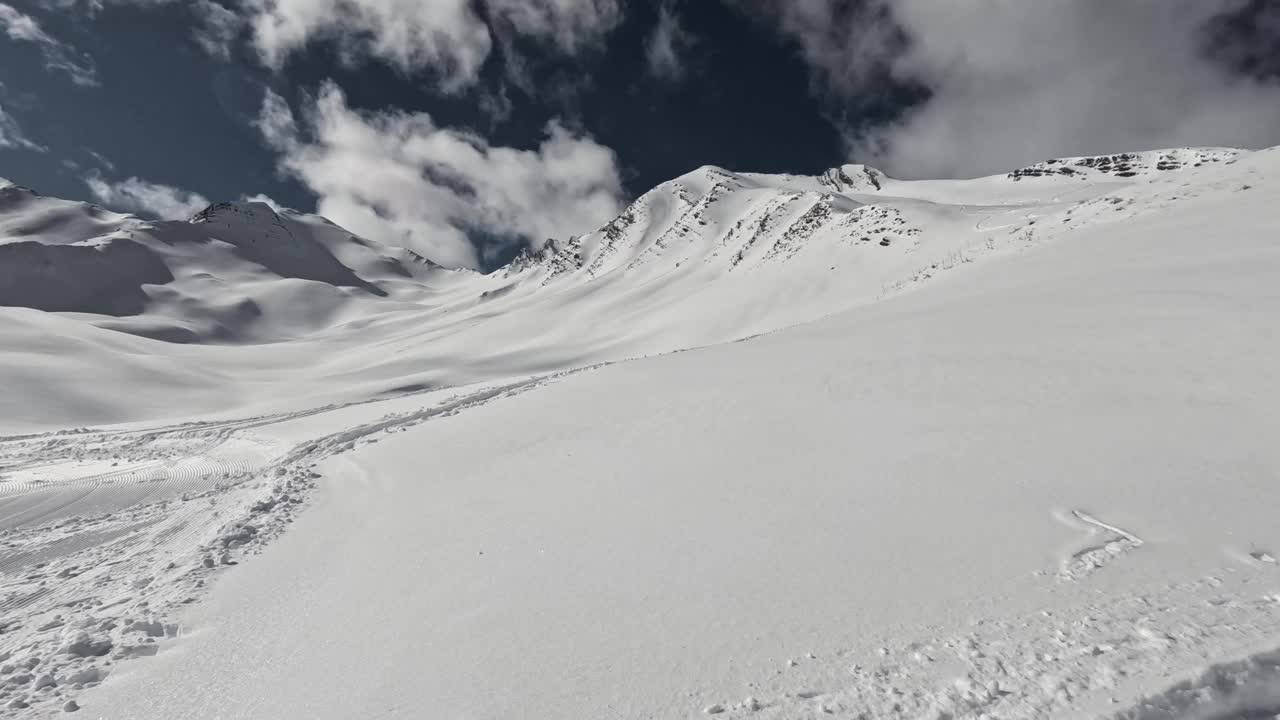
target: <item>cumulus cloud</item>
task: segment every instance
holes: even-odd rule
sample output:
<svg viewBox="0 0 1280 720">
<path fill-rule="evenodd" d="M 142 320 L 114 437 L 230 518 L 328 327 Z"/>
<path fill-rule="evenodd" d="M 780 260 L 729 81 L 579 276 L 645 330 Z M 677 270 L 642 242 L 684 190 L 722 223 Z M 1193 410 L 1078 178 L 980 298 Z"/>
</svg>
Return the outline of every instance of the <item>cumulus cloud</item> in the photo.
<svg viewBox="0 0 1280 720">
<path fill-rule="evenodd" d="M 0 105 L 0 149 L 22 149 L 43 152 L 46 148 L 30 140 L 24 133 L 17 120 Z"/>
<path fill-rule="evenodd" d="M 104 205 L 113 209 L 144 213 L 165 220 L 186 220 L 210 204 L 209 200 L 199 194 L 164 184 L 150 182 L 136 177 L 116 182 L 109 182 L 95 174 L 86 178 L 85 182 L 96 199 Z"/>
<path fill-rule="evenodd" d="M 648 70 L 655 77 L 670 80 L 679 80 L 685 75 L 685 65 L 684 54 L 692 43 L 692 38 L 682 25 L 676 8 L 673 2 L 667 1 L 660 6 L 658 22 L 646 41 L 645 47 Z"/>
<path fill-rule="evenodd" d="M 350 55 L 373 55 L 404 70 L 435 67 L 448 86 L 454 86 L 476 76 L 491 47 L 491 41 L 486 27 L 468 0 L 247 0 L 254 45 L 268 66 L 279 68 L 291 53 L 318 39 L 334 40 Z"/>
<path fill-rule="evenodd" d="M 813 72 L 817 90 L 831 100 L 862 98 L 875 93 L 883 79 L 925 87 L 929 98 L 886 127 L 849 127 L 850 152 L 902 176 L 960 176 L 993 173 L 1049 157 L 1189 145 L 1264 146 L 1280 142 L 1280 87 L 1270 80 L 1220 61 L 1207 30 L 1226 15 L 1247 10 L 1248 0 L 1049 0 L 986 0 L 945 4 L 930 0 L 738 0 L 740 5 L 767 18 L 796 43 Z M 1269 39 L 1274 48 L 1280 33 L 1273 30 Z"/>
<path fill-rule="evenodd" d="M 92 59 L 48 34 L 34 18 L 5 3 L 0 3 L 0 28 L 9 39 L 36 44 L 43 56 L 46 68 L 55 71 L 65 73 L 75 84 L 89 86 L 97 85 L 96 72 Z"/>
<path fill-rule="evenodd" d="M 266 142 L 280 153 L 280 169 L 303 183 L 318 196 L 317 212 L 362 236 L 409 248 L 448 266 L 477 266 L 474 237 L 516 237 L 532 243 L 593 229 L 619 212 L 622 191 L 613 151 L 554 122 L 547 125 L 545 138 L 537 148 L 526 150 L 494 146 L 471 132 L 438 126 L 428 114 L 397 111 L 363 112 L 350 108 L 342 91 L 330 82 L 322 87 L 317 97 L 304 103 L 300 121 L 281 97 L 268 92 L 256 123 Z"/>
</svg>

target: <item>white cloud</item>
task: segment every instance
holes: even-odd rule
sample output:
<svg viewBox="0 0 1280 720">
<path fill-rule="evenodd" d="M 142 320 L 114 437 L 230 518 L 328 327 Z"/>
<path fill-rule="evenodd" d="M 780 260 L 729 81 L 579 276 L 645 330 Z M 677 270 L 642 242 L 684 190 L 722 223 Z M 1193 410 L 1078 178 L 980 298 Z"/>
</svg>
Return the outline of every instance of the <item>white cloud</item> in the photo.
<svg viewBox="0 0 1280 720">
<path fill-rule="evenodd" d="M 600 47 L 608 33 L 620 23 L 623 17 L 622 0 L 482 0 L 481 5 L 489 22 L 492 38 L 499 49 L 507 82 L 530 95 L 548 92 L 548 88 L 537 86 L 532 73 L 533 61 L 526 54 L 529 39 L 544 49 L 570 58 L 586 50 Z M 552 92 L 571 93 L 571 88 L 562 81 Z"/>
<path fill-rule="evenodd" d="M 200 24 L 194 32 L 195 41 L 211 56 L 227 59 L 231 56 L 233 45 L 243 29 L 243 20 L 238 13 L 220 3 L 209 0 L 198 0 L 191 6 L 200 19 Z"/>
<path fill-rule="evenodd" d="M 235 0 L 188 0 L 199 22 L 193 37 L 209 54 L 226 59 L 239 40 L 246 40 L 267 67 L 279 70 L 294 53 L 317 41 L 332 41 L 346 61 L 353 63 L 372 57 L 407 73 L 430 71 L 442 91 L 456 92 L 475 84 L 496 43 L 501 43 L 507 72 L 518 85 L 526 60 L 520 54 L 518 40 L 529 40 L 560 55 L 573 57 L 587 49 L 600 47 L 607 35 L 623 20 L 623 0 Z M 176 3 L 181 0 L 42 0 L 47 6 L 79 10 L 93 16 L 109 5 L 157 6 Z"/>
<path fill-rule="evenodd" d="M 876 72 L 923 84 L 933 96 L 896 124 L 850 138 L 853 153 L 902 176 L 974 175 L 1000 171 L 1049 157 L 1188 145 L 1264 146 L 1280 142 L 1280 87 L 1236 74 L 1208 57 L 1205 24 L 1219 15 L 1244 8 L 1244 0 L 1044 0 L 979 0 L 944 4 L 933 0 L 869 0 L 855 5 L 837 0 L 738 0 L 754 12 L 762 11 L 798 44 L 822 91 L 833 98 L 864 98 L 877 92 Z"/>
<path fill-rule="evenodd" d="M 266 65 L 279 68 L 290 54 L 316 39 L 335 39 L 350 55 L 373 55 L 406 71 L 433 66 L 448 86 L 457 86 L 475 77 L 491 46 L 488 31 L 468 0 L 247 0 L 254 43 Z"/>
<path fill-rule="evenodd" d="M 117 210 L 141 212 L 166 220 L 185 220 L 207 207 L 211 202 L 200 194 L 134 177 L 118 182 L 109 182 L 95 174 L 87 177 L 85 181 L 94 197 L 104 205 Z"/>
<path fill-rule="evenodd" d="M 115 168 L 114 163 L 103 155 L 89 148 L 84 148 L 84 151 L 102 168 L 110 172 L 114 172 Z"/>
<path fill-rule="evenodd" d="M 646 57 L 649 73 L 656 77 L 671 80 L 677 80 L 683 77 L 685 72 L 684 54 L 692 42 L 692 38 L 682 26 L 673 2 L 668 1 L 660 5 L 658 23 L 646 41 Z"/>
<path fill-rule="evenodd" d="M 518 34 L 552 44 L 566 55 L 573 55 L 587 48 L 595 47 L 622 19 L 623 11 L 620 0 L 485 0 L 484 4 L 490 17 L 499 25 L 509 28 Z"/>
<path fill-rule="evenodd" d="M 254 44 L 266 65 L 279 68 L 291 54 L 317 39 L 335 40 L 351 59 L 372 55 L 406 72 L 428 69 L 434 72 L 445 91 L 454 91 L 473 84 L 494 45 L 494 32 L 532 38 L 569 56 L 596 45 L 621 19 L 619 0 L 443 0 L 247 0 Z M 519 63 L 519 58 L 508 58 L 508 62 Z M 492 31 L 485 17 L 493 23 Z"/>
<path fill-rule="evenodd" d="M 44 58 L 46 68 L 67 74 L 74 83 L 87 86 L 97 85 L 96 72 L 92 59 L 48 34 L 32 16 L 24 14 L 8 4 L 0 3 L 0 28 L 10 40 L 32 43 L 38 46 Z"/>
<path fill-rule="evenodd" d="M 264 194 L 259 193 L 254 195 L 241 197 L 243 202 L 254 202 L 268 205 L 272 210 L 278 212 L 289 209 L 272 198 Z"/>
<path fill-rule="evenodd" d="M 300 124 L 281 97 L 268 93 L 257 124 L 267 142 L 281 153 L 280 167 L 318 194 L 317 212 L 361 235 L 410 248 L 448 266 L 476 266 L 477 260 L 472 235 L 522 237 L 535 245 L 548 238 L 590 231 L 620 210 L 621 188 L 614 152 L 588 138 L 576 135 L 554 122 L 548 125 L 545 138 L 535 150 L 495 147 L 471 132 L 437 126 L 429 115 L 397 111 L 359 112 L 348 107 L 343 93 L 333 84 L 325 84 L 317 98 L 307 104 Z"/>
<path fill-rule="evenodd" d="M 48 149 L 36 143 L 27 138 L 17 120 L 0 106 L 0 149 L 23 149 L 42 152 Z"/>
</svg>

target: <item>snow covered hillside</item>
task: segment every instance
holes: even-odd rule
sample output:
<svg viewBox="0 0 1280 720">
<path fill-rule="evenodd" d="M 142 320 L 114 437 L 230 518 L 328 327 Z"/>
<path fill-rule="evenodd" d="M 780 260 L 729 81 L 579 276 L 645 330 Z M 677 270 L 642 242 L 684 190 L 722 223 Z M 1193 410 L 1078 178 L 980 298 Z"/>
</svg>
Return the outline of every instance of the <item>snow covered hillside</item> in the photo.
<svg viewBox="0 0 1280 720">
<path fill-rule="evenodd" d="M 441 268 L 408 252 L 357 238 L 322 219 L 245 203 L 214 206 L 188 223 L 152 223 L 6 186 L 0 196 L 0 427 L 0 651 L 0 715 L 41 717 L 67 709 L 105 718 L 419 717 L 1250 718 L 1280 713 L 1280 525 L 1279 375 L 1280 259 L 1280 151 L 1182 150 L 1057 160 L 976 181 L 896 181 L 869 167 L 842 166 L 817 177 L 767 176 L 703 168 L 651 190 L 600 230 L 553 241 L 489 275 Z"/>
<path fill-rule="evenodd" d="M 96 326 L 173 342 L 250 341 L 292 336 L 326 326 L 350 297 L 386 297 L 410 284 L 415 287 L 438 268 L 405 249 L 384 247 L 356 237 L 321 218 L 276 211 L 259 202 L 221 203 L 209 207 L 187 222 L 147 222 L 87 204 L 43 197 L 27 189 L 0 180 L 0 305 L 111 317 L 91 320 Z"/>
<path fill-rule="evenodd" d="M 251 203 L 217 204 L 188 222 L 149 223 L 84 204 L 44 198 L 12 185 L 0 189 L 0 304 L 61 313 L 0 313 L 0 330 L 13 353 L 0 353 L 0 376 L 24 377 L 20 390 L 0 399 L 0 429 L 184 418 L 214 412 L 240 414 L 276 408 L 284 396 L 298 409 L 414 388 L 443 387 L 550 371 L 741 339 L 876 301 L 934 273 L 1009 244 L 1011 235 L 1050 215 L 1141 181 L 1171 182 L 1196 168 L 1231 161 L 1235 150 L 1180 150 L 1111 160 L 1071 159 L 1053 166 L 1077 170 L 1050 177 L 1021 173 L 972 181 L 898 182 L 862 166 L 845 166 L 816 177 L 763 176 L 703 168 L 653 189 L 606 226 L 581 237 L 556 239 L 489 275 L 443 269 L 411 253 L 356 237 L 325 220 Z M 130 388 L 142 378 L 156 391 L 140 396 Z"/>
</svg>

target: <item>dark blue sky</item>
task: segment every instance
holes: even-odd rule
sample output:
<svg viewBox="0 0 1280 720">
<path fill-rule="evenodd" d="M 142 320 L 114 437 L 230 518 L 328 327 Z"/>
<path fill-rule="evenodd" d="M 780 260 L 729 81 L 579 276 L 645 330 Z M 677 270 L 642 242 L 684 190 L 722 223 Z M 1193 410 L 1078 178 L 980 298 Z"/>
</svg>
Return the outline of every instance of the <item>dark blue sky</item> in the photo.
<svg viewBox="0 0 1280 720">
<path fill-rule="evenodd" d="M 633 195 L 705 163 L 762 172 L 816 172 L 844 161 L 840 135 L 812 91 L 809 71 L 791 44 L 742 14 L 714 1 L 687 3 L 681 9 L 682 24 L 694 40 L 686 55 L 687 71 L 680 80 L 657 79 L 646 72 L 644 43 L 657 20 L 657 8 L 637 2 L 603 48 L 575 58 L 537 57 L 533 75 L 537 92 L 533 96 L 505 83 L 510 115 L 498 121 L 480 109 L 479 94 L 502 84 L 502 58 L 496 52 L 485 65 L 480 86 L 462 94 L 441 93 L 429 72 L 407 75 L 373 59 L 351 67 L 338 61 L 333 47 L 322 42 L 291 58 L 281 74 L 264 69 L 248 49 L 240 46 L 230 61 L 209 56 L 192 38 L 193 16 L 187 4 L 160 6 L 109 5 L 94 19 L 43 10 L 40 2 L 9 0 L 12 6 L 39 19 L 47 31 L 94 58 L 100 87 L 81 87 L 62 75 L 42 70 L 41 50 L 33 44 L 0 42 L 0 75 L 11 114 L 18 118 L 30 139 L 50 149 L 44 153 L 14 150 L 0 153 L 0 175 L 56 196 L 89 199 L 82 171 L 63 164 L 69 160 L 110 177 L 136 176 L 198 192 L 212 199 L 264 193 L 288 205 L 306 208 L 312 204 L 307 189 L 275 172 L 275 158 L 252 125 L 267 86 L 294 102 L 330 77 L 344 89 L 351 106 L 372 109 L 392 107 L 429 112 L 440 125 L 471 127 L 499 146 L 536 147 L 548 119 L 559 116 L 617 152 L 626 190 Z M 115 168 L 102 167 L 87 151 L 101 153 Z M 893 107 L 869 107 L 868 112 L 893 112 Z"/>
</svg>

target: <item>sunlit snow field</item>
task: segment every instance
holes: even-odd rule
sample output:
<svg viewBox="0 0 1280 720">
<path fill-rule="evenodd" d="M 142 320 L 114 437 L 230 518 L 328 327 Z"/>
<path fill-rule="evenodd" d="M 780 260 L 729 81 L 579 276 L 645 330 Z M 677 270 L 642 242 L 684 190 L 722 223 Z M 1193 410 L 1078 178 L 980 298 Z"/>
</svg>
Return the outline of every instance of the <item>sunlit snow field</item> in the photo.
<svg viewBox="0 0 1280 720">
<path fill-rule="evenodd" d="M 558 242 L 489 275 L 443 269 L 405 251 L 362 240 L 323 220 L 246 203 L 222 207 L 192 223 L 153 223 L 2 187 L 0 263 L 38 256 L 55 284 L 80 287 L 103 271 L 115 279 L 64 308 L 43 294 L 6 299 L 0 320 L 0 716 L 45 718 L 72 703 L 88 716 L 108 718 L 1095 718 L 1228 720 L 1280 714 L 1280 373 L 1279 151 L 1180 150 L 1053 163 L 976 181 L 898 181 L 853 165 L 814 178 L 754 175 L 705 168 L 654 189 L 600 231 Z M 165 283 L 92 264 L 123 243 L 126 265 L 145 255 L 172 275 Z"/>
</svg>

